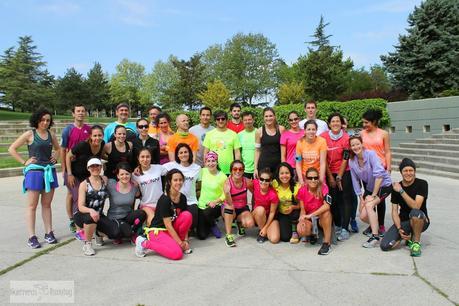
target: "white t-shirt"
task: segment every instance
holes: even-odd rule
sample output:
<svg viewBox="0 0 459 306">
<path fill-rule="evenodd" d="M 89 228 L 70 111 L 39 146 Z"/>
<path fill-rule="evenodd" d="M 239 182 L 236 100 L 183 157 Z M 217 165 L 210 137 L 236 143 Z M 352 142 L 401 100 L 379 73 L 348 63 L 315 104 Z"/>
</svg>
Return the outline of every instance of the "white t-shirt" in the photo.
<svg viewBox="0 0 459 306">
<path fill-rule="evenodd" d="M 206 133 L 214 129 L 214 127 L 210 125 L 206 128 L 202 127 L 200 123 L 190 128 L 189 131 L 191 133 L 197 137 L 199 141 L 199 149 L 197 153 L 196 160 L 196 164 L 197 164 L 202 167 L 204 163 L 203 158 L 203 153 L 204 149 L 203 146 L 203 142 L 205 138 Z"/>
<path fill-rule="evenodd" d="M 319 136 L 324 132 L 329 130 L 328 125 L 326 122 L 320 119 L 314 119 L 317 124 L 317 130 L 316 135 Z M 309 119 L 304 119 L 300 121 L 299 125 L 300 129 L 304 129 L 304 125 L 308 120 Z"/>
<path fill-rule="evenodd" d="M 133 180 L 137 182 L 142 195 L 140 201 L 140 205 L 148 204 L 148 206 L 156 207 L 157 202 L 161 195 L 163 194 L 161 176 L 167 175 L 167 169 L 162 165 L 152 164 L 149 170 L 144 171 L 143 175 L 137 176 L 133 174 Z"/>
<path fill-rule="evenodd" d="M 177 169 L 181 171 L 185 177 L 185 180 L 180 192 L 186 196 L 187 200 L 187 204 L 190 205 L 197 204 L 198 202 L 196 195 L 196 182 L 199 178 L 200 170 L 201 172 L 201 167 L 194 163 L 187 167 L 177 163 L 178 162 L 172 161 L 174 162 L 169 162 L 163 165 L 168 171 L 172 169 Z"/>
</svg>

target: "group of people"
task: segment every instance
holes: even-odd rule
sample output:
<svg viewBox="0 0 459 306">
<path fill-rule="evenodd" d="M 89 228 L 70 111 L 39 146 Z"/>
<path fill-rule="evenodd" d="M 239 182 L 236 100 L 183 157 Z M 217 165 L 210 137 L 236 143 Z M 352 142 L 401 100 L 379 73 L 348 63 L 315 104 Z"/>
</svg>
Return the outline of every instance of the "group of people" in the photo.
<svg viewBox="0 0 459 306">
<path fill-rule="evenodd" d="M 234 227 L 238 236 L 245 236 L 248 228 L 257 227 L 257 243 L 284 241 L 294 244 L 302 242 L 313 244 L 322 239 L 318 255 L 329 255 L 333 237 L 342 242 L 350 238 L 350 232 L 359 232 L 356 220 L 357 210 L 361 220 L 370 225 L 362 232 L 369 237 L 363 244 L 366 249 L 380 245 L 384 252 L 398 246 L 402 240 L 406 240 L 413 256 L 421 256 L 420 235 L 430 224 L 426 206 L 428 187 L 426 181 L 416 178 L 416 165 L 406 157 L 399 166 L 403 181 L 392 183 L 389 133 L 378 127 L 382 113 L 378 110 L 369 109 L 362 115 L 363 131 L 347 133 L 347 120 L 339 113 L 332 113 L 326 122 L 316 118 L 317 103 L 309 100 L 305 105 L 306 119 L 300 121 L 300 115 L 295 110 L 288 114 L 289 128 L 278 125 L 274 108 L 266 107 L 263 111 L 263 125 L 256 129 L 254 114 L 242 111 L 239 103 L 232 104 L 228 113 L 220 110 L 213 113 L 209 107 L 199 109 L 199 124 L 192 126 L 186 114 L 176 116 L 176 132 L 172 131 L 171 117 L 155 105 L 148 110 L 148 118 L 140 118 L 134 123 L 128 121 L 130 110 L 126 102 L 116 106 L 117 120 L 104 127 L 85 124 L 86 110 L 85 105 L 75 105 L 72 112 L 75 121 L 63 130 L 61 144 L 50 129 L 53 125 L 52 113 L 45 109 L 38 109 L 30 118 L 31 130 L 24 133 L 9 148 L 10 154 L 25 166 L 23 190 L 28 192 L 26 221 L 29 234 L 28 245 L 34 249 L 41 246 L 35 232 L 36 209 L 41 198 L 46 243 L 57 243 L 53 232 L 51 207 L 54 191 L 58 186 L 55 164 L 60 156 L 64 182 L 68 189 L 66 204 L 70 230 L 82 241 L 84 255 L 94 255 L 93 242 L 100 247 L 108 236 L 116 245 L 130 239 L 135 246 L 135 254 L 142 258 L 149 249 L 175 261 L 192 252 L 188 235 L 204 240 L 211 236 L 223 238 L 228 247 L 236 246 Z M 391 194 L 393 226 L 386 232 L 384 227 L 385 199 Z M 26 144 L 30 156 L 26 160 L 16 151 Z M 221 217 L 224 234 L 217 224 Z M 215 127 L 210 124 L 213 116 Z"/>
</svg>

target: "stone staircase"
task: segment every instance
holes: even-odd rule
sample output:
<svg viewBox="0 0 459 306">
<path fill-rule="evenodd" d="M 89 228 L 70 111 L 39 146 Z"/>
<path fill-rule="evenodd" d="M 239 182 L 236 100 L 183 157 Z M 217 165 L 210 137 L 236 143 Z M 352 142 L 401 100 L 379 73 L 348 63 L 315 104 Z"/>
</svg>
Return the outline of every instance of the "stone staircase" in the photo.
<svg viewBox="0 0 459 306">
<path fill-rule="evenodd" d="M 444 177 L 459 179 L 459 128 L 455 128 L 450 131 L 439 134 L 433 134 L 430 138 L 424 139 L 418 139 L 413 143 L 400 143 L 398 148 L 392 148 L 392 168 L 398 170 L 398 166 L 401 160 L 405 157 L 411 158 L 417 164 L 417 172 Z"/>
</svg>

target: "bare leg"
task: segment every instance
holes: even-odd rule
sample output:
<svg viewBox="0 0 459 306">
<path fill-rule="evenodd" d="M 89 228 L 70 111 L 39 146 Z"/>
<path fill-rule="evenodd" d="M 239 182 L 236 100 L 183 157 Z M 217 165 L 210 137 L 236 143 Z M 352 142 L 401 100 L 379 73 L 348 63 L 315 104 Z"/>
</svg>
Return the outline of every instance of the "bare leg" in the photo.
<svg viewBox="0 0 459 306">
<path fill-rule="evenodd" d="M 270 225 L 267 230 L 267 236 L 270 242 L 274 244 L 278 243 L 280 240 L 280 229 L 279 222 L 276 220 L 274 220 Z"/>
<path fill-rule="evenodd" d="M 331 211 L 326 211 L 322 213 L 319 218 L 319 223 L 322 228 L 324 233 L 324 237 L 323 242 L 326 243 L 330 244 L 331 240 L 332 226 L 332 216 L 330 212 Z"/>
<path fill-rule="evenodd" d="M 312 224 L 311 220 L 300 220 L 297 226 L 297 231 L 300 237 L 304 237 L 309 236 L 311 235 L 312 225 Z"/>
<path fill-rule="evenodd" d="M 251 213 L 248 211 L 244 211 L 244 212 L 240 214 L 237 218 L 237 220 L 241 222 L 242 227 L 247 228 L 252 228 L 254 225 L 254 220 Z"/>
<path fill-rule="evenodd" d="M 93 223 L 95 224 L 84 224 L 84 228 L 86 239 L 86 241 L 91 242 L 94 234 L 96 230 L 97 226 L 97 224 Z"/>
<path fill-rule="evenodd" d="M 48 233 L 52 231 L 52 214 L 51 205 L 54 193 L 54 189 L 50 189 L 52 190 L 46 194 L 43 190 L 41 193 L 42 214 L 42 217 L 45 229 L 45 232 Z"/>
<path fill-rule="evenodd" d="M 372 232 L 373 235 L 377 236 L 379 232 L 378 233 L 379 227 L 377 211 L 374 209 L 376 205 L 380 203 L 380 199 L 378 197 L 373 200 L 366 202 L 364 209 L 366 210 L 366 211 Z"/>
<path fill-rule="evenodd" d="M 420 242 L 420 239 L 423 227 L 424 227 L 425 219 L 422 219 L 413 217 L 413 218 L 410 219 L 410 223 L 412 230 L 412 236 L 413 236 L 412 240 L 416 242 Z"/>
<path fill-rule="evenodd" d="M 260 230 L 262 228 L 266 223 L 266 215 L 265 210 L 263 207 L 259 206 L 253 210 L 252 214 L 256 224 Z"/>
<path fill-rule="evenodd" d="M 71 192 L 68 189 L 66 197 L 66 211 L 69 219 L 72 219 L 73 217 L 72 204 L 73 200 Z"/>
<path fill-rule="evenodd" d="M 38 204 L 40 193 L 39 191 L 29 191 L 31 190 L 27 191 L 28 197 L 28 204 L 26 210 L 26 221 L 29 237 L 29 238 L 35 235 L 36 212 L 36 209 Z"/>
</svg>

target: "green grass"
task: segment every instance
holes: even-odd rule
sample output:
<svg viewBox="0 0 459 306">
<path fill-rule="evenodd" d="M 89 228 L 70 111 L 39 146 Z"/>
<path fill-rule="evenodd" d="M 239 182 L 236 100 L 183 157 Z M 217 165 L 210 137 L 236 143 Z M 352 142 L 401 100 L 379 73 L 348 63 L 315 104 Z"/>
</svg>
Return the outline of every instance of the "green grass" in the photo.
<svg viewBox="0 0 459 306">
<path fill-rule="evenodd" d="M 0 153 L 4 153 L 8 152 L 8 147 L 0 146 Z M 17 149 L 19 150 L 16 151 L 21 152 L 26 152 L 27 150 L 27 146 L 23 146 Z"/>
<path fill-rule="evenodd" d="M 3 157 L 1 158 L 0 159 L 0 169 L 18 167 L 22 167 L 23 165 L 15 160 L 14 158 L 10 157 Z"/>
<path fill-rule="evenodd" d="M 0 121 L 19 120 L 24 120 L 28 121 L 31 115 L 31 113 L 27 113 L 15 112 L 4 110 L 0 110 Z M 110 122 L 114 121 L 114 118 L 103 118 L 89 117 L 86 119 L 90 122 L 95 123 L 103 123 Z M 73 120 L 72 116 L 66 115 L 54 115 L 53 117 L 54 119 L 67 120 Z"/>
</svg>

